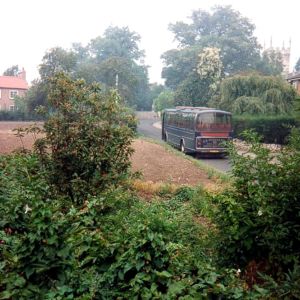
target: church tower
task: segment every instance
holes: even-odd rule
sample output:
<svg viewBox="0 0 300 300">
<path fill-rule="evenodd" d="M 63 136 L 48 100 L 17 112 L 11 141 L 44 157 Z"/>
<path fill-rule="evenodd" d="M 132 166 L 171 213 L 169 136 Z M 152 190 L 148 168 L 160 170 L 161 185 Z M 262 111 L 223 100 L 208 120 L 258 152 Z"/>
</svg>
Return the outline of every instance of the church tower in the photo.
<svg viewBox="0 0 300 300">
<path fill-rule="evenodd" d="M 289 74 L 290 60 L 291 44 L 291 40 L 290 38 L 288 47 L 285 47 L 284 42 L 281 50 L 282 60 L 283 66 L 283 70 L 282 74 L 285 78 Z"/>
<path fill-rule="evenodd" d="M 289 73 L 290 63 L 291 43 L 291 39 L 289 40 L 289 44 L 286 48 L 284 41 L 283 44 L 281 48 L 279 47 L 273 47 L 273 45 L 272 36 L 270 39 L 270 44 L 269 48 L 265 48 L 265 43 L 264 46 L 264 51 L 268 53 L 275 52 L 279 53 L 281 56 L 283 68 L 282 75 L 285 79 L 287 77 Z"/>
</svg>

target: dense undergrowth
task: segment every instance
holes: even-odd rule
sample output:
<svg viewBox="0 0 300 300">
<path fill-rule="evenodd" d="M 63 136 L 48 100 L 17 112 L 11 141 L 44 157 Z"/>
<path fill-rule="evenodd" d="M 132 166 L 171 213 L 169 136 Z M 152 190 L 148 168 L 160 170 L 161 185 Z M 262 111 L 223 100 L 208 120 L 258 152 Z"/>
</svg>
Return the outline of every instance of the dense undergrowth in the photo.
<svg viewBox="0 0 300 300">
<path fill-rule="evenodd" d="M 198 219 L 201 211 L 209 212 L 203 204 L 209 200 L 201 189 L 182 188 L 171 194 L 162 189 L 151 203 L 142 201 L 135 196 L 135 192 L 126 186 L 102 191 L 98 195 L 86 196 L 84 203 L 80 205 L 74 203 L 70 197 L 63 196 L 51 188 L 36 156 L 31 154 L 17 154 L 12 156 L 1 158 L 1 195 L 0 199 L 1 227 L 1 257 L 0 294 L 2 299 L 174 299 L 197 299 L 205 297 L 221 296 L 227 298 L 241 298 L 249 292 L 244 288 L 236 270 L 217 268 L 214 249 L 216 228 Z"/>
<path fill-rule="evenodd" d="M 299 299 L 299 180 L 299 136 L 294 134 L 289 149 L 274 159 L 266 149 L 261 148 L 254 135 L 247 136 L 252 144 L 251 157 L 240 156 L 231 148 L 234 175 L 232 188 L 221 194 L 212 196 L 201 188 L 180 187 L 172 190 L 165 186 L 153 193 L 151 201 L 138 198 L 138 193 L 131 183 L 129 157 L 131 152 L 130 143 L 133 136 L 131 115 L 122 108 L 116 93 L 105 95 L 96 87 L 86 87 L 82 81 L 74 82 L 60 74 L 53 82 L 53 104 L 56 109 L 45 124 L 45 138 L 38 140 L 32 153 L 22 152 L 0 157 L 0 299 L 24 300 L 29 299 L 238 299 Z"/>
</svg>

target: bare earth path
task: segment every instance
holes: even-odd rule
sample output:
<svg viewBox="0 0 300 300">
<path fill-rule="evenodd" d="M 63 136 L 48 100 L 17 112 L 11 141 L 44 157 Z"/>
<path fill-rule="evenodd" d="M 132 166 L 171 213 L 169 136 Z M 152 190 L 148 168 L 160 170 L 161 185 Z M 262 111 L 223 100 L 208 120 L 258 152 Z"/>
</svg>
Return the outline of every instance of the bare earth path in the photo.
<svg viewBox="0 0 300 300">
<path fill-rule="evenodd" d="M 143 180 L 158 183 L 170 183 L 178 185 L 184 184 L 193 185 L 197 185 L 201 184 L 208 187 L 215 184 L 213 181 L 209 179 L 206 173 L 196 166 L 190 161 L 174 154 L 170 152 L 162 146 L 143 140 L 135 140 L 133 144 L 135 152 L 132 158 L 132 166 L 134 171 L 141 171 L 143 175 Z M 15 149 L 22 146 L 20 139 L 15 136 L 12 130 L 17 127 L 25 127 L 33 123 L 25 122 L 0 122 L 0 153 L 10 153 Z M 30 149 L 33 143 L 33 136 L 27 136 L 23 138 L 23 142 L 26 148 Z"/>
</svg>

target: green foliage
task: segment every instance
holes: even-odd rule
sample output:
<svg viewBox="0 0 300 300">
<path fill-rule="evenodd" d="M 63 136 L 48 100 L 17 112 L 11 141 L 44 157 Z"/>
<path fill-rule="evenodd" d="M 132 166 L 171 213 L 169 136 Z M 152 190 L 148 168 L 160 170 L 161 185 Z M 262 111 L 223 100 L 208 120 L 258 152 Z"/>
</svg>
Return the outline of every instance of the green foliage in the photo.
<svg viewBox="0 0 300 300">
<path fill-rule="evenodd" d="M 120 95 L 128 106 L 135 107 L 140 110 L 151 110 L 151 100 L 149 95 L 148 72 L 147 68 L 143 62 L 144 53 L 139 48 L 140 36 L 136 33 L 131 31 L 126 27 L 121 28 L 117 27 L 109 27 L 105 30 L 104 35 L 91 40 L 89 44 L 85 47 L 79 44 L 73 44 L 73 49 L 66 50 L 59 47 L 51 49 L 44 55 L 42 63 L 39 69 L 41 77 L 41 84 L 36 85 L 37 91 L 33 90 L 31 95 L 34 99 L 29 102 L 33 105 L 41 102 L 40 96 L 48 91 L 43 88 L 48 85 L 49 79 L 59 72 L 64 72 L 73 78 L 80 79 L 85 79 L 88 83 L 99 82 L 108 89 L 117 88 Z M 44 96 L 42 102 L 45 102 L 46 98 Z"/>
<path fill-rule="evenodd" d="M 178 87 L 174 95 L 174 102 L 175 106 L 185 105 L 188 106 L 207 106 L 209 101 L 213 99 L 214 91 L 213 94 L 210 87 L 211 81 L 208 79 L 201 79 L 198 74 L 194 72 L 181 83 Z"/>
<path fill-rule="evenodd" d="M 76 66 L 77 63 L 75 54 L 71 51 L 64 50 L 64 49 L 60 47 L 55 47 L 57 48 L 53 48 L 46 52 L 42 60 L 42 64 L 39 67 L 39 71 L 41 78 L 42 82 L 48 82 L 49 79 L 59 72 L 72 73 L 72 72 Z"/>
<path fill-rule="evenodd" d="M 102 92 L 97 85 L 87 85 L 81 80 L 73 81 L 66 75 L 58 74 L 51 81 L 51 93 L 49 99 L 54 110 L 45 125 L 45 137 L 36 142 L 34 153 L 22 152 L 0 157 L 0 299 L 22 300 L 29 299 L 187 299 L 265 299 L 284 296 L 297 297 L 299 289 L 299 251 L 300 245 L 299 226 L 300 134 L 292 133 L 289 146 L 275 158 L 257 142 L 257 138 L 251 134 L 245 135 L 252 146 L 250 156 L 241 156 L 231 147 L 234 181 L 234 188 L 215 197 L 214 202 L 202 188 L 181 187 L 174 192 L 167 185 L 151 202 L 141 201 L 124 179 L 128 174 L 130 149 L 134 123 L 132 115 L 120 105 L 116 91 Z M 251 261 L 267 267 L 261 270 L 267 273 L 261 286 L 247 285 L 236 268 L 248 265 Z M 217 228 L 208 217 L 216 219 Z"/>
<path fill-rule="evenodd" d="M 296 63 L 294 68 L 296 72 L 299 72 L 300 70 L 300 58 L 299 58 Z"/>
<path fill-rule="evenodd" d="M 56 186 L 61 192 L 66 193 L 75 201 L 82 201 L 81 196 L 87 193 L 95 193 L 96 189 L 101 189 L 109 184 L 117 182 L 126 176 L 130 164 L 129 157 L 133 151 L 130 146 L 134 133 L 128 126 L 134 126 L 134 117 L 119 104 L 120 99 L 115 91 L 103 93 L 98 85 L 86 85 L 83 80 L 73 81 L 63 74 L 59 74 L 51 80 L 51 92 L 49 96 L 49 101 L 54 110 L 44 125 L 45 137 L 37 140 L 35 144 L 36 151 L 49 174 L 50 182 Z"/>
<path fill-rule="evenodd" d="M 283 60 L 281 52 L 276 50 L 272 50 L 268 50 L 263 52 L 261 60 L 257 66 L 256 69 L 261 73 L 265 75 L 281 75 L 281 74 L 283 70 L 283 65 L 282 60 Z"/>
<path fill-rule="evenodd" d="M 89 50 L 95 55 L 97 61 L 101 61 L 105 60 L 111 57 L 116 57 L 125 58 L 131 60 L 138 60 L 144 58 L 144 51 L 139 50 L 138 44 L 141 38 L 140 35 L 135 32 L 131 32 L 128 27 L 122 27 L 122 28 L 110 26 L 105 31 L 103 37 L 98 37 L 90 41 Z"/>
<path fill-rule="evenodd" d="M 165 109 L 174 107 L 174 94 L 173 92 L 169 90 L 164 90 L 166 91 L 162 91 L 154 100 L 154 111 L 157 112 L 161 112 Z"/>
<path fill-rule="evenodd" d="M 295 116 L 298 122 L 299 120 L 300 122 L 300 97 L 298 94 L 295 99 L 294 106 Z"/>
<path fill-rule="evenodd" d="M 14 65 L 4 71 L 3 74 L 3 76 L 17 76 L 17 75 L 19 71 L 19 67 L 18 65 Z"/>
<path fill-rule="evenodd" d="M 248 154 L 240 155 L 232 145 L 229 149 L 231 159 L 234 182 L 233 188 L 216 197 L 216 202 L 219 208 L 215 219 L 220 230 L 219 245 L 220 260 L 228 266 L 244 267 L 254 262 L 260 272 L 267 272 L 280 282 L 282 273 L 298 264 L 300 259 L 299 252 L 300 243 L 299 226 L 300 207 L 299 203 L 299 179 L 300 155 L 299 148 L 300 136 L 298 131 L 294 130 L 291 136 L 289 146 L 285 148 L 276 156 L 260 145 L 257 135 L 247 131 L 243 134 L 251 147 Z M 254 277 L 259 275 L 254 273 Z"/>
<path fill-rule="evenodd" d="M 291 131 L 291 127 L 295 126 L 299 126 L 299 122 L 292 116 L 282 115 L 274 116 L 260 115 L 256 116 L 246 115 L 234 115 L 232 120 L 233 122 L 233 132 L 235 136 L 241 138 L 241 134 L 246 130 L 252 129 L 256 132 L 261 136 L 264 143 L 269 143 L 286 144 Z"/>
<path fill-rule="evenodd" d="M 240 114 L 246 113 L 251 114 L 263 113 L 268 114 L 290 113 L 291 111 L 296 94 L 295 90 L 289 84 L 279 77 L 266 76 L 262 76 L 255 74 L 249 74 L 251 75 L 235 76 L 223 80 L 221 87 L 221 99 L 218 105 L 220 108 Z"/>
<path fill-rule="evenodd" d="M 48 84 L 40 80 L 33 80 L 32 84 L 26 94 L 23 98 L 23 102 L 25 106 L 24 112 L 25 111 L 29 113 L 29 114 L 33 114 L 35 113 L 35 109 L 40 106 L 48 107 L 49 109 L 49 104 L 47 99 L 48 95 Z"/>
<path fill-rule="evenodd" d="M 201 47 L 196 46 L 190 47 L 178 50 L 174 49 L 168 51 L 164 53 L 161 57 L 163 59 L 165 66 L 162 71 L 162 76 L 165 80 L 165 85 L 169 88 L 175 90 L 181 82 L 188 78 L 192 74 L 193 74 L 198 62 L 198 57 Z"/>
<path fill-rule="evenodd" d="M 1 157 L 1 166 L 0 187 L 1 191 L 0 208 L 1 220 L 0 224 L 1 256 L 0 279 L 0 291 L 2 299 L 39 299 L 39 292 L 44 291 L 57 281 L 64 282 L 64 272 L 69 268 L 71 261 L 69 253 L 69 246 L 64 241 L 69 224 L 65 220 L 61 211 L 62 207 L 57 201 L 53 202 L 49 197 L 49 187 L 45 180 L 46 173 L 40 169 L 38 158 L 34 156 L 17 155 L 10 158 Z"/>
<path fill-rule="evenodd" d="M 191 18 L 191 24 L 187 24 L 182 22 L 178 22 L 169 26 L 171 31 L 173 32 L 177 41 L 184 47 L 188 47 L 197 45 L 203 47 L 215 47 L 221 49 L 222 62 L 225 69 L 225 73 L 229 74 L 233 74 L 240 71 L 245 71 L 254 68 L 256 63 L 259 58 L 259 47 L 253 34 L 255 27 L 249 20 L 245 18 L 238 12 L 234 10 L 229 6 L 217 6 L 213 8 L 212 13 L 202 10 L 193 11 Z"/>
<path fill-rule="evenodd" d="M 164 92 L 166 90 L 164 85 L 155 83 L 153 83 L 149 85 L 149 100 L 152 105 L 151 110 L 152 110 L 154 106 L 154 102 L 156 98 L 160 95 L 160 93 Z"/>
<path fill-rule="evenodd" d="M 40 117 L 36 115 L 33 113 L 29 113 L 25 111 L 21 111 L 17 110 L 18 111 L 0 111 L 0 121 L 27 121 L 36 120 L 40 120 Z"/>
<path fill-rule="evenodd" d="M 181 203 L 197 193 L 189 188 L 183 188 L 178 191 L 175 198 L 162 202 L 155 202 L 150 205 L 136 200 L 134 196 L 123 189 L 108 190 L 93 196 L 85 195 L 83 203 L 78 205 L 70 201 L 68 195 L 58 195 L 48 182 L 48 173 L 40 163 L 39 158 L 34 155 L 17 154 L 9 157 L 1 157 L 0 192 L 0 298 L 16 300 L 29 299 L 109 299 L 117 298 L 124 299 L 142 298 L 147 299 L 183 299 L 204 297 L 210 299 L 226 295 L 242 299 L 247 293 L 234 270 L 219 270 L 210 264 L 211 248 L 205 240 L 205 228 L 194 221 L 191 207 Z"/>
</svg>

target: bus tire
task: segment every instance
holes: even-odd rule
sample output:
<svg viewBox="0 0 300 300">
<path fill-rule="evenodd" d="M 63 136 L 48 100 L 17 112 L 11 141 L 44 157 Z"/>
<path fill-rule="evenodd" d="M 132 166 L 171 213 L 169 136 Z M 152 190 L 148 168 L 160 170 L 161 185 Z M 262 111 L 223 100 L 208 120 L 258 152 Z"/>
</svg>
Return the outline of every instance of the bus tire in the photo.
<svg viewBox="0 0 300 300">
<path fill-rule="evenodd" d="M 186 153 L 185 148 L 184 140 L 181 140 L 180 145 L 180 150 L 182 153 Z"/>
<path fill-rule="evenodd" d="M 168 134 L 166 131 L 164 134 L 164 139 L 167 144 L 169 142 L 168 138 Z"/>
</svg>

